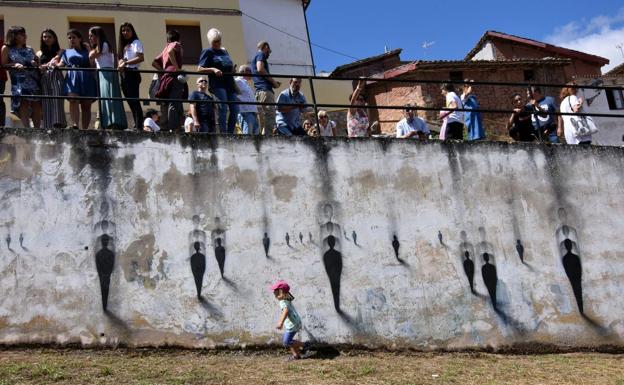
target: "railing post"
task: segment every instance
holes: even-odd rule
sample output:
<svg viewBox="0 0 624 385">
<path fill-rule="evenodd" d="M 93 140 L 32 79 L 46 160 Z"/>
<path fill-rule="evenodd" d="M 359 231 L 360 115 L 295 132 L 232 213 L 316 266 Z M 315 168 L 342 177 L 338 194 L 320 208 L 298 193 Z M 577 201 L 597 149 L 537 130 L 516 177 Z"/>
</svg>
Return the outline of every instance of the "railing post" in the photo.
<svg viewBox="0 0 624 385">
<path fill-rule="evenodd" d="M 320 124 L 318 116 L 318 109 L 316 97 L 313 83 L 313 79 L 310 77 L 308 77 L 311 92 L 312 100 L 314 107 L 314 119 L 316 122 L 316 126 L 318 131 L 319 137 L 321 136 L 320 129 Z"/>
<path fill-rule="evenodd" d="M 98 110 L 95 122 L 94 123 L 94 128 L 96 128 L 96 123 L 99 123 L 99 129 L 104 129 L 104 127 L 102 127 L 102 106 L 100 78 L 100 69 L 96 68 L 95 72 L 97 89 L 97 94 Z"/>
</svg>

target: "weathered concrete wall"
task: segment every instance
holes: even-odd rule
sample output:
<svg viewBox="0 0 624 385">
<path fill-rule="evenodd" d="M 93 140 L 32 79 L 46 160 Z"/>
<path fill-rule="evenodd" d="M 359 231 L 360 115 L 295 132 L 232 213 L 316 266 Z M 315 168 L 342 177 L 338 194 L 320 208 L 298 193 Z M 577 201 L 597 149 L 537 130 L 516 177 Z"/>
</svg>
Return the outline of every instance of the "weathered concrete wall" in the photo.
<svg viewBox="0 0 624 385">
<path fill-rule="evenodd" d="M 328 342 L 428 349 L 498 346 L 530 341 L 569 346 L 624 345 L 624 190 L 623 148 L 521 145 L 498 143 L 447 144 L 394 140 L 289 140 L 278 138 L 198 137 L 96 132 L 5 132 L 0 135 L 0 343 L 80 343 L 85 345 L 180 346 L 197 347 L 276 343 L 281 340 L 274 327 L 279 312 L 268 285 L 279 278 L 289 280 L 305 325 L 304 337 Z M 190 256 L 199 261 L 205 254 L 206 268 L 198 301 Z M 114 255 L 107 309 L 104 313 L 101 283 L 106 281 L 106 259 Z M 474 294 L 470 289 L 464 257 L 466 250 L 474 264 Z M 570 281 L 580 281 L 584 316 L 580 312 Z M 327 271 L 340 286 L 338 312 Z M 264 233 L 271 240 L 267 257 L 263 247 Z M 224 257 L 222 279 L 216 255 Z M 329 246 L 331 237 L 338 239 L 333 249 Z"/>
</svg>

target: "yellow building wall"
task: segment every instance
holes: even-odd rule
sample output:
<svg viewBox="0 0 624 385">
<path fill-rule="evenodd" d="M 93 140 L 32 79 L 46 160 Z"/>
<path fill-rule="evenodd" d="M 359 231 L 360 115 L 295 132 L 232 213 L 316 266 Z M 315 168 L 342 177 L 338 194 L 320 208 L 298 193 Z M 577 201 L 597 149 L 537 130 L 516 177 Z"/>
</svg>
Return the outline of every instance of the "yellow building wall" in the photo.
<svg viewBox="0 0 624 385">
<path fill-rule="evenodd" d="M 202 9 L 195 14 L 186 12 L 175 13 L 175 7 L 186 7 L 206 9 L 213 8 L 239 10 L 239 0 L 177 0 L 174 7 L 171 0 L 136 0 L 122 2 L 127 5 L 151 7 L 155 6 L 170 7 L 171 12 L 131 11 L 124 9 L 91 9 L 85 8 L 89 3 L 100 4 L 117 4 L 120 0 L 106 0 L 88 1 L 64 0 L 63 4 L 74 2 L 76 7 L 53 8 L 42 5 L 35 7 L 24 7 L 6 6 L 0 7 L 0 18 L 4 19 L 5 35 L 8 28 L 13 25 L 20 25 L 25 27 L 28 36 L 27 44 L 37 51 L 39 47 L 40 32 L 49 27 L 57 33 L 62 48 L 67 47 L 66 33 L 70 22 L 92 22 L 94 26 L 99 22 L 115 23 L 116 40 L 120 25 L 125 22 L 132 23 L 145 48 L 145 61 L 141 65 L 142 70 L 152 70 L 151 62 L 162 50 L 166 42 L 166 24 L 200 25 L 202 48 L 208 47 L 206 36 L 209 29 L 215 27 L 223 33 L 222 43 L 237 64 L 249 63 L 250 58 L 246 56 L 241 15 L 202 14 Z M 351 81 L 315 80 L 314 85 L 318 104 L 346 104 L 348 96 L 352 90 Z M 141 97 L 147 97 L 152 74 L 142 74 Z M 302 91 L 310 103 L 313 102 L 308 80 L 303 80 Z M 282 85 L 275 95 L 288 87 L 288 79 L 279 79 Z M 196 75 L 191 75 L 189 79 L 189 88 L 194 90 Z M 198 63 L 185 64 L 185 69 L 195 71 Z M 253 38 L 259 40 L 271 38 L 258 36 Z M 97 109 L 95 103 L 92 109 L 94 115 Z M 7 85 L 7 94 L 11 88 Z"/>
</svg>

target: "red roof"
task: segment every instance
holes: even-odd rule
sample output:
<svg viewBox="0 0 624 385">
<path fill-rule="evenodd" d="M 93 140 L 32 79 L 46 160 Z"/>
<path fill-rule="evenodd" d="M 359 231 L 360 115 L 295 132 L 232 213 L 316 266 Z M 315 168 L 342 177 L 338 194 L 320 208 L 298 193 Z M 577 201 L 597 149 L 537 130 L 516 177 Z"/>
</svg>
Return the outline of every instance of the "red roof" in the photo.
<svg viewBox="0 0 624 385">
<path fill-rule="evenodd" d="M 598 64 L 602 66 L 609 64 L 609 59 L 598 56 L 545 43 L 530 39 L 494 31 L 487 31 L 472 50 L 466 55 L 465 60 L 471 60 L 482 48 L 484 44 L 492 38 L 505 40 L 538 48 L 554 54 L 557 54 L 568 58 L 575 59 Z"/>
</svg>

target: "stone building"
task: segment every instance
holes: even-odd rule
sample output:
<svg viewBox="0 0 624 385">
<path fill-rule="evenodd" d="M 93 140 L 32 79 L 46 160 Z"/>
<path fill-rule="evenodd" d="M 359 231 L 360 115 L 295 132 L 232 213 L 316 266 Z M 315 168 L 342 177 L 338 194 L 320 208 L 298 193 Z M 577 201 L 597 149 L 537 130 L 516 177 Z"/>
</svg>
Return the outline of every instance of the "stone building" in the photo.
<svg viewBox="0 0 624 385">
<path fill-rule="evenodd" d="M 467 78 L 479 81 L 489 82 L 520 83 L 525 85 L 513 86 L 475 86 L 474 91 L 480 101 L 482 109 L 505 110 L 510 109 L 512 95 L 517 92 L 525 95 L 526 86 L 533 83 L 563 84 L 574 78 L 583 77 L 593 78 L 601 75 L 601 67 L 609 63 L 608 59 L 516 36 L 488 30 L 463 60 L 451 61 L 400 61 L 399 50 L 338 67 L 331 76 L 335 78 L 355 76 L 384 79 L 413 80 L 413 83 L 396 83 L 376 81 L 371 80 L 367 85 L 368 104 L 372 106 L 400 106 L 407 103 L 417 103 L 420 107 L 440 108 L 445 104 L 438 84 L 423 84 L 417 80 L 430 81 L 449 81 L 460 82 Z M 398 110 L 370 109 L 371 120 L 379 120 L 381 133 L 389 135 L 394 133 L 396 122 L 402 118 L 402 112 Z M 508 114 L 492 114 L 484 114 L 484 121 L 489 138 L 494 139 L 508 139 L 504 124 L 508 119 Z M 441 124 L 435 111 L 420 111 L 420 116 L 426 119 L 434 129 Z M 544 89 L 546 95 L 556 96 L 557 100 L 560 88 Z M 393 64 L 397 65 L 392 68 L 386 68 Z"/>
</svg>

